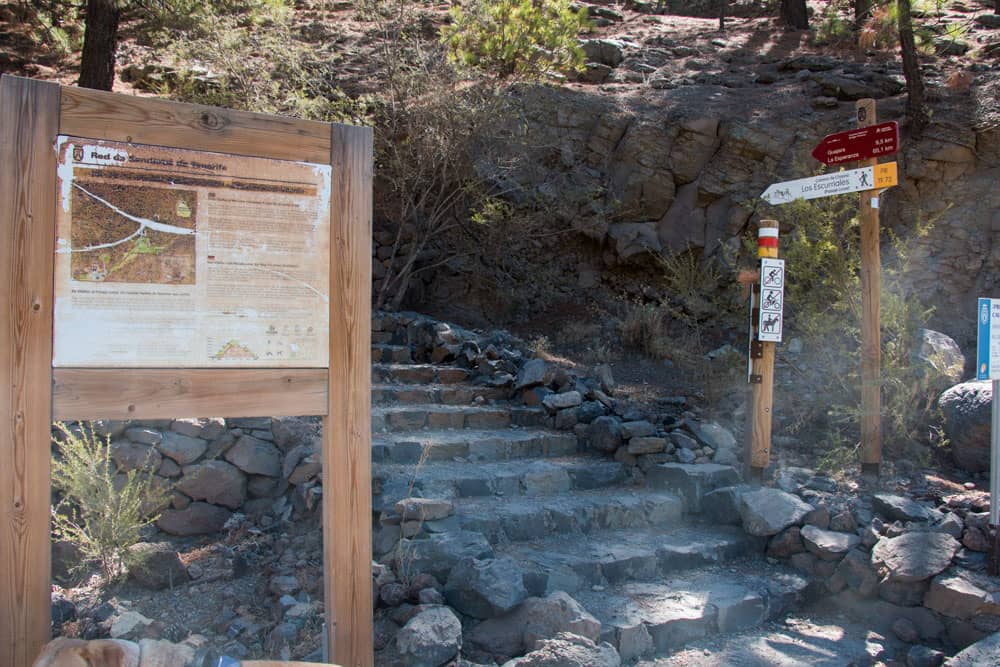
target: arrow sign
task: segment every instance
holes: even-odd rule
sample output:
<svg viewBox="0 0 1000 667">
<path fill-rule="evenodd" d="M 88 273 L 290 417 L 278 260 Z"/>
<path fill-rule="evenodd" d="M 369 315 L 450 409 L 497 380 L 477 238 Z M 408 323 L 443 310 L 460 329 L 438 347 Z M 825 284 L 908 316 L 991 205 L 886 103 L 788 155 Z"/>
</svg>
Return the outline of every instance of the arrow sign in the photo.
<svg viewBox="0 0 1000 667">
<path fill-rule="evenodd" d="M 827 165 L 835 165 L 853 161 L 872 159 L 897 153 L 899 149 L 899 137 L 898 124 L 894 121 L 828 135 L 812 150 L 812 156 Z"/>
<path fill-rule="evenodd" d="M 773 184 L 766 189 L 761 198 L 773 205 L 789 203 L 798 199 L 811 199 L 890 187 L 897 184 L 897 171 L 895 161 L 870 167 L 866 167 Z"/>
</svg>

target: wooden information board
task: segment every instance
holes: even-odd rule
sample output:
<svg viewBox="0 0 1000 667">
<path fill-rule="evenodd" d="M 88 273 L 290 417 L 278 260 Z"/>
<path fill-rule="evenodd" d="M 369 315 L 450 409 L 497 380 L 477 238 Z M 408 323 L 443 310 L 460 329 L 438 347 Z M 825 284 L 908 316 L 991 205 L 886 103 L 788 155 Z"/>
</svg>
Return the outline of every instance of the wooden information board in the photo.
<svg viewBox="0 0 1000 667">
<path fill-rule="evenodd" d="M 0 280 L 0 665 L 28 667 L 50 635 L 50 427 L 54 420 L 321 415 L 323 419 L 323 513 L 326 619 L 331 661 L 344 665 L 372 665 L 370 413 L 370 335 L 372 136 L 370 129 L 292 119 L 119 95 L 6 76 L 0 80 Z"/>
</svg>

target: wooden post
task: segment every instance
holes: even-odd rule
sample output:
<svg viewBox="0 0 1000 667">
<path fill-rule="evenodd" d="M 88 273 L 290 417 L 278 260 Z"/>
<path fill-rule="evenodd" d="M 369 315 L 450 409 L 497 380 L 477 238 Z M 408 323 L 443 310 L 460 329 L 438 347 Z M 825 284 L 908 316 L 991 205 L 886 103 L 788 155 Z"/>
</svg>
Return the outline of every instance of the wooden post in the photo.
<svg viewBox="0 0 1000 667">
<path fill-rule="evenodd" d="M 752 395 L 751 402 L 752 428 L 749 470 L 751 480 L 760 480 L 770 461 L 773 402 L 773 392 L 775 349 L 775 343 L 757 341 L 761 355 L 753 359 L 752 370 Z M 777 232 L 779 225 L 777 220 L 760 220 L 760 243 L 758 253 L 760 258 L 769 257 L 777 258 Z M 774 243 L 765 246 L 764 239 L 773 239 Z M 751 319 L 756 325 L 756 317 Z M 759 298 L 756 305 L 759 309 Z"/>
<path fill-rule="evenodd" d="M 332 129 L 331 160 L 333 175 L 330 263 L 330 351 L 329 412 L 323 423 L 323 472 L 324 478 L 323 523 L 325 575 L 324 587 L 327 613 L 327 638 L 331 661 L 347 667 L 370 667 L 373 663 L 373 608 L 371 574 L 372 543 L 371 450 L 371 268 L 373 137 L 371 129 L 335 124 Z"/>
<path fill-rule="evenodd" d="M 50 405 L 53 320 L 53 251 L 55 246 L 56 158 L 52 143 L 59 124 L 60 86 L 22 78 L 4 77 L 0 80 L 0 147 L 5 165 L 0 170 L 0 666 L 29 667 L 50 635 L 50 539 L 49 534 L 51 409 Z"/>
<path fill-rule="evenodd" d="M 860 193 L 860 215 L 861 221 L 860 242 L 861 250 L 862 330 L 862 406 L 861 433 L 862 451 L 861 455 L 862 474 L 878 477 L 881 460 L 881 392 L 880 369 L 880 271 L 879 218 L 878 209 L 873 207 L 872 201 L 877 195 L 875 190 L 867 190 Z M 866 127 L 877 123 L 875 99 L 863 99 L 856 103 L 857 127 Z M 861 162 L 860 166 L 876 166 L 878 162 L 875 158 Z"/>
</svg>

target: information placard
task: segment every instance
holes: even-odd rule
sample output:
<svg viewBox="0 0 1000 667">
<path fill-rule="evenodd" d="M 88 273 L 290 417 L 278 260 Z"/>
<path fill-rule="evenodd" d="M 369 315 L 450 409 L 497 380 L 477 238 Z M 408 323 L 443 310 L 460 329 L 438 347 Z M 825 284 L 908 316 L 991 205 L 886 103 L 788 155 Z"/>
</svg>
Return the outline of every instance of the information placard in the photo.
<svg viewBox="0 0 1000 667">
<path fill-rule="evenodd" d="M 331 166 L 325 165 L 60 136 L 55 147 L 59 155 L 53 366 L 164 367 L 322 367 L 328 366 L 328 318 L 330 186 Z"/>
<path fill-rule="evenodd" d="M 978 298 L 977 370 L 977 380 L 1000 380 L 1000 299 Z"/>
</svg>

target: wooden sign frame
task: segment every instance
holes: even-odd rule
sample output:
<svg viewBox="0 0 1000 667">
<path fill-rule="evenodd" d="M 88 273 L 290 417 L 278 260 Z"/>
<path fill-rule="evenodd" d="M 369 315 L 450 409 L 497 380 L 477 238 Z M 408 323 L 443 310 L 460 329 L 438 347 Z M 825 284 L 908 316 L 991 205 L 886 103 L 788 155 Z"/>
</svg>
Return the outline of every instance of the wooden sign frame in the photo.
<svg viewBox="0 0 1000 667">
<path fill-rule="evenodd" d="M 308 121 L 94 91 L 4 75 L 0 83 L 0 318 L 0 665 L 29 667 L 50 635 L 50 433 L 53 420 L 154 419 L 174 417 L 322 415 L 323 419 L 323 532 L 327 636 L 331 660 L 343 665 L 373 665 L 371 558 L 370 340 L 371 230 L 373 140 L 370 128 Z M 332 165 L 329 276 L 329 366 L 316 369 L 124 369 L 54 368 L 52 364 L 57 158 L 55 144 L 58 135 Z"/>
</svg>

